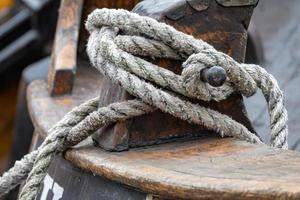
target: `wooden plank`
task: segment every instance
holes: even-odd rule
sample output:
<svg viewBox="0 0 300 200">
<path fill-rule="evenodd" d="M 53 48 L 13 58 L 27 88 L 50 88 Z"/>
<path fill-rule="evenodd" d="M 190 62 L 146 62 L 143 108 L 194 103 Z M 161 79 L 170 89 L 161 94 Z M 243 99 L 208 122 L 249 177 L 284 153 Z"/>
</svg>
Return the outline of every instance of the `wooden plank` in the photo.
<svg viewBox="0 0 300 200">
<path fill-rule="evenodd" d="M 86 141 L 86 143 L 70 150 L 65 153 L 65 158 L 70 161 L 75 165 L 85 170 L 106 178 L 143 190 L 144 192 L 161 195 L 173 199 L 181 198 L 186 199 L 245 199 L 249 200 L 260 199 L 268 200 L 281 199 L 300 199 L 300 154 L 292 151 L 275 149 L 262 145 L 255 145 L 251 144 L 231 138 L 222 139 L 214 138 L 207 138 L 189 142 L 173 143 L 158 145 L 146 148 L 138 148 L 122 152 L 109 152 L 93 146 L 91 142 Z"/>
<path fill-rule="evenodd" d="M 91 67 L 87 67 L 88 63 L 86 62 L 83 63 L 79 62 L 78 73 L 74 83 L 74 88 L 72 94 L 68 94 L 60 96 L 52 97 L 47 91 L 47 83 L 41 80 L 33 81 L 28 87 L 27 91 L 28 107 L 30 115 L 34 125 L 35 129 L 45 137 L 47 135 L 47 131 L 69 111 L 74 107 L 88 100 L 97 96 L 99 90 L 99 86 L 102 82 L 102 75 L 93 68 Z"/>
<path fill-rule="evenodd" d="M 29 110 L 36 128 L 42 133 L 46 133 L 49 128 L 56 122 L 57 117 L 61 118 L 70 110 L 75 106 L 99 94 L 99 89 L 102 82 L 102 75 L 92 68 L 85 53 L 88 35 L 84 25 L 88 14 L 98 7 L 123 8 L 131 9 L 139 0 L 122 1 L 118 0 L 112 1 L 86 0 L 88 1 L 78 0 L 64 0 L 61 2 L 60 13 L 57 28 L 52 56 L 52 65 L 49 70 L 48 77 L 48 86 L 42 81 L 38 82 L 28 89 L 28 104 Z M 77 78 L 75 79 L 75 72 L 78 67 Z M 49 94 L 46 93 L 47 89 L 49 89 Z M 43 116 L 48 117 L 43 119 Z M 51 98 L 52 95 L 56 97 Z M 72 95 L 70 94 L 72 90 Z"/>
<path fill-rule="evenodd" d="M 83 3 L 83 0 L 62 0 L 61 2 L 59 20 L 58 18 L 57 28 L 55 36 L 54 45 L 52 53 L 52 61 L 48 76 L 49 93 L 52 95 L 63 95 L 61 94 L 71 93 L 73 86 L 74 79 L 76 71 L 77 63 L 77 50 L 79 34 L 79 30 L 81 21 L 81 15 Z"/>
</svg>

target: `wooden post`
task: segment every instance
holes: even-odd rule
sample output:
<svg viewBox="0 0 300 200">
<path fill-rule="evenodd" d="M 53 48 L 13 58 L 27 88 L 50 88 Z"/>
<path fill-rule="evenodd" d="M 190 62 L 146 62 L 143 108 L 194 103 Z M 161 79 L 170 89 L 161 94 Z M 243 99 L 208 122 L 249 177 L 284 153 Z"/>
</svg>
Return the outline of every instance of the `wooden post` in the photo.
<svg viewBox="0 0 300 200">
<path fill-rule="evenodd" d="M 57 25 L 57 30 L 55 36 L 54 44 L 52 52 L 52 56 L 51 67 L 49 68 L 48 79 L 48 90 L 51 95 L 60 95 L 68 93 L 71 93 L 73 85 L 75 75 L 76 71 L 77 59 L 77 47 L 79 32 L 79 28 L 81 20 L 81 15 L 83 3 L 83 0 L 61 0 L 60 13 Z"/>
<path fill-rule="evenodd" d="M 85 47 L 88 35 L 85 29 L 84 24 L 88 15 L 96 8 L 118 8 L 131 9 L 136 4 L 137 0 L 120 1 L 120 0 L 105 1 L 89 0 L 61 0 L 60 13 L 57 25 L 57 29 L 54 42 L 54 47 L 52 53 L 52 60 L 48 75 L 48 90 L 51 96 L 55 96 L 67 94 L 71 93 L 73 88 L 75 75 L 77 68 L 78 52 L 83 55 L 85 55 Z M 84 59 L 87 59 L 83 56 Z"/>
<path fill-rule="evenodd" d="M 183 0 L 178 1 L 166 0 L 158 2 L 154 0 L 147 0 L 140 3 L 132 10 L 141 15 L 149 16 L 173 26 L 178 30 L 202 39 L 213 45 L 215 48 L 228 54 L 238 61 L 243 63 L 245 55 L 247 36 L 247 29 L 253 10 L 256 5 L 257 1 L 245 1 L 239 5 L 237 1 L 232 1 L 232 7 L 227 1 L 203 0 L 205 1 L 191 0 L 187 1 Z M 116 123 L 115 125 L 103 128 L 93 136 L 94 140 L 102 147 L 107 150 L 120 151 L 133 147 L 148 145 L 171 141 L 177 138 L 190 138 L 200 136 L 209 132 L 202 126 L 192 125 L 171 116 L 160 111 L 156 112 L 125 121 Z M 218 103 L 213 101 L 209 102 L 195 101 L 201 105 L 212 108 L 230 116 L 237 121 L 243 124 L 250 130 L 254 132 L 246 113 L 241 95 L 236 93 L 231 95 L 228 99 Z M 99 106 L 105 106 L 113 102 L 122 101 L 133 98 L 128 94 L 121 87 L 114 85 L 108 80 L 104 80 L 101 88 Z M 178 74 L 182 71 L 180 62 L 166 59 L 158 59 L 154 62 L 162 67 L 167 68 Z"/>
</svg>

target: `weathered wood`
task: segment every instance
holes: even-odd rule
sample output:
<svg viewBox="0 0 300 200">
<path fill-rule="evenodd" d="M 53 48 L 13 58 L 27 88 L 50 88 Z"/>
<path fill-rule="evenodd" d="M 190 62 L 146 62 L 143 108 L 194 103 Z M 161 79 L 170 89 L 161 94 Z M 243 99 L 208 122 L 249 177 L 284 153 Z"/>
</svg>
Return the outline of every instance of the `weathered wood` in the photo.
<svg viewBox="0 0 300 200">
<path fill-rule="evenodd" d="M 49 93 L 54 96 L 56 95 L 71 94 L 77 66 L 77 60 L 82 59 L 87 60 L 85 51 L 85 47 L 88 35 L 84 25 L 88 14 L 96 8 L 101 8 L 105 7 L 110 8 L 116 8 L 131 9 L 136 4 L 137 0 L 123 1 L 118 0 L 116 1 L 108 1 L 86 0 L 62 0 L 61 2 L 60 11 L 55 38 L 53 51 L 52 52 L 52 66 L 49 71 L 48 80 L 48 85 Z M 77 55 L 78 51 L 82 56 Z"/>
<path fill-rule="evenodd" d="M 86 56 L 85 56 L 86 43 L 88 36 L 84 26 L 88 14 L 96 8 L 101 8 L 105 7 L 110 8 L 126 8 L 130 9 L 136 4 L 137 0 L 124 1 L 118 0 L 113 1 L 81 0 L 74 1 L 68 0 L 63 0 L 61 3 L 60 12 L 52 55 L 52 65 L 49 70 L 48 77 L 48 86 L 46 87 L 43 83 L 41 88 L 37 85 L 42 90 L 37 93 L 43 93 L 43 97 L 45 102 L 51 101 L 53 104 L 49 103 L 54 107 L 49 107 L 43 102 L 36 102 L 35 95 L 28 97 L 30 113 L 37 111 L 40 112 L 48 112 L 47 108 L 50 108 L 52 114 L 48 115 L 48 121 L 42 118 L 34 118 L 34 122 L 37 128 L 43 130 L 43 132 L 49 128 L 48 124 L 52 122 L 53 117 L 58 113 L 62 117 L 71 108 L 94 96 L 94 94 L 98 91 L 102 81 L 102 76 L 91 67 Z M 50 95 L 45 94 L 46 88 L 48 87 Z M 77 76 L 75 80 L 75 73 L 78 69 Z M 36 106 L 41 106 L 41 110 L 37 109 Z M 56 96 L 52 100 L 50 96 Z M 36 120 L 42 120 L 37 123 Z"/>
<path fill-rule="evenodd" d="M 60 156 L 56 156 L 49 168 L 47 175 L 47 184 L 56 184 L 60 188 L 59 192 L 53 190 L 53 187 L 48 190 L 44 190 L 44 187 L 41 187 L 38 196 L 37 194 L 37 199 L 41 199 L 42 195 L 48 197 L 45 199 L 50 199 L 54 192 L 55 194 L 62 197 L 59 199 L 82 200 L 92 199 L 107 200 L 122 200 L 126 199 L 131 200 L 141 200 L 146 198 L 146 194 L 140 191 L 134 190 L 134 188 L 122 185 L 114 181 L 108 180 L 103 177 L 96 176 L 89 172 L 85 172 L 73 165 L 69 162 L 65 160 Z"/>
<path fill-rule="evenodd" d="M 258 2 L 258 0 L 216 0 L 217 2 L 218 3 L 223 6 L 227 7 L 236 6 L 246 6 L 253 5 L 255 6 Z"/>
<path fill-rule="evenodd" d="M 214 0 L 202 1 L 192 1 L 178 0 L 179 1 L 168 0 L 162 1 L 150 0 L 140 2 L 133 11 L 143 15 L 149 16 L 171 25 L 178 30 L 202 39 L 213 45 L 215 48 L 228 54 L 240 62 L 244 61 L 246 47 L 247 33 L 247 29 L 254 6 L 228 7 L 224 8 Z M 177 138 L 192 138 L 208 132 L 204 126 L 196 126 L 175 118 L 160 111 L 155 112 L 128 120 L 124 122 L 120 122 L 115 125 L 103 128 L 93 137 L 97 144 L 108 150 L 119 151 L 125 150 L 134 147 L 172 141 Z M 237 94 L 233 94 L 226 100 L 219 102 L 210 101 L 212 102 L 194 101 L 202 105 L 217 110 L 230 116 L 237 121 L 243 124 L 249 129 L 254 132 L 246 113 L 243 103 L 241 95 Z M 114 85 L 108 80 L 104 79 L 100 94 L 99 107 L 108 105 L 112 102 L 122 101 L 133 98 L 119 86 Z M 178 74 L 181 72 L 181 62 L 164 59 L 158 59 L 153 62 Z"/>
<path fill-rule="evenodd" d="M 52 61 L 48 76 L 49 93 L 52 95 L 59 95 L 69 93 L 71 93 L 73 85 L 76 70 L 77 62 L 77 51 L 79 32 L 83 2 L 85 0 L 62 0 L 61 2 L 59 19 L 58 20 L 53 49 L 52 54 Z"/>
<path fill-rule="evenodd" d="M 57 154 L 51 163 L 47 172 L 48 180 L 47 185 L 52 185 L 52 189 L 51 186 L 48 191 L 44 190 L 45 186 L 45 182 L 42 183 L 37 196 L 37 199 L 40 199 L 42 195 L 46 196 L 46 199 L 51 198 L 56 192 L 56 195 L 60 194 L 62 199 L 70 199 L 74 200 L 89 199 L 99 199 L 114 200 L 121 199 L 139 200 L 143 199 L 150 200 L 167 200 L 159 196 L 160 195 L 147 194 L 138 188 L 134 188 L 124 184 L 98 176 L 88 171 L 84 171 L 75 165 L 68 161 L 63 158 L 61 154 Z M 40 133 L 36 130 L 32 139 L 31 151 L 36 150 L 44 139 L 46 133 Z M 59 185 L 60 191 L 54 190 L 54 184 Z"/>
<path fill-rule="evenodd" d="M 90 67 L 87 67 L 88 63 L 79 63 L 78 74 L 75 80 L 72 94 L 68 94 L 61 96 L 51 97 L 47 91 L 47 85 L 44 81 L 40 80 L 32 82 L 27 89 L 28 107 L 30 115 L 36 130 L 44 135 L 44 138 L 47 134 L 47 130 L 52 126 L 69 111 L 76 106 L 85 101 L 95 97 L 99 90 L 99 86 L 102 82 L 102 75 L 94 69 Z"/>
<path fill-rule="evenodd" d="M 83 13 L 81 21 L 80 32 L 79 46 L 78 49 L 79 53 L 78 57 L 81 59 L 87 59 L 86 52 L 86 45 L 89 34 L 84 25 L 87 19 L 87 17 L 94 9 L 99 8 L 120 8 L 130 10 L 141 0 L 85 0 L 84 4 Z"/>
<path fill-rule="evenodd" d="M 119 152 L 109 152 L 93 146 L 91 142 L 87 141 L 75 148 L 70 150 L 65 153 L 65 158 L 70 161 L 75 165 L 85 170 L 106 178 L 140 189 L 146 193 L 157 194 L 174 199 L 182 198 L 187 199 L 245 199 L 249 200 L 260 199 L 270 200 L 279 199 L 300 199 L 300 154 L 296 152 L 275 149 L 262 145 L 255 145 L 251 144 L 231 138 L 221 139 L 209 138 L 189 142 L 185 142 L 164 144 L 145 148 L 136 148 L 129 151 Z"/>
</svg>

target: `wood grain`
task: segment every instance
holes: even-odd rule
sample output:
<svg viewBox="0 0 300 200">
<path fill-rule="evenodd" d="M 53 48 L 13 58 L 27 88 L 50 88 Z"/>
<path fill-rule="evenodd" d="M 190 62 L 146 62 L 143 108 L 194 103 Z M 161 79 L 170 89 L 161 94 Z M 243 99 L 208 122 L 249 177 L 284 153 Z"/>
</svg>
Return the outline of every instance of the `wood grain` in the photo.
<svg viewBox="0 0 300 200">
<path fill-rule="evenodd" d="M 117 8 L 132 8 L 137 1 L 136 0 L 128 1 L 116 1 L 76 0 L 62 0 L 61 2 L 59 19 L 58 20 L 57 27 L 52 54 L 52 65 L 49 71 L 48 78 L 48 87 L 49 93 L 53 96 L 66 94 L 70 94 L 72 92 L 74 81 L 77 65 L 77 59 L 87 59 L 85 55 L 85 47 L 88 35 L 85 29 L 84 24 L 89 13 L 96 8 L 106 7 Z M 78 52 L 84 56 L 77 56 Z"/>
<path fill-rule="evenodd" d="M 190 142 L 172 143 L 143 148 L 138 148 L 122 152 L 109 152 L 92 146 L 91 142 L 87 141 L 79 146 L 68 151 L 65 154 L 66 159 L 83 169 L 107 178 L 142 190 L 152 194 L 156 194 L 173 199 L 181 198 L 186 199 L 245 199 L 249 200 L 260 199 L 268 200 L 279 199 L 300 199 L 300 154 L 296 152 L 273 149 L 264 145 L 254 145 L 231 138 L 222 139 L 212 138 L 207 138 Z"/>
<path fill-rule="evenodd" d="M 68 94 L 59 96 L 52 97 L 47 91 L 47 83 L 41 80 L 33 81 L 28 87 L 27 91 L 28 107 L 30 115 L 36 130 L 40 133 L 45 137 L 49 129 L 70 110 L 81 103 L 97 96 L 99 90 L 99 86 L 102 81 L 102 75 L 91 67 L 87 67 L 88 63 L 83 63 L 79 62 L 78 73 L 75 80 L 74 84 L 74 88 L 72 94 Z"/>
<path fill-rule="evenodd" d="M 61 0 L 60 11 L 55 37 L 54 44 L 52 52 L 52 56 L 51 67 L 49 68 L 48 81 L 48 87 L 50 95 L 60 95 L 65 94 L 73 92 L 72 91 L 77 64 L 77 50 L 79 34 L 79 30 L 81 21 L 81 15 L 83 3 L 84 0 Z"/>
</svg>

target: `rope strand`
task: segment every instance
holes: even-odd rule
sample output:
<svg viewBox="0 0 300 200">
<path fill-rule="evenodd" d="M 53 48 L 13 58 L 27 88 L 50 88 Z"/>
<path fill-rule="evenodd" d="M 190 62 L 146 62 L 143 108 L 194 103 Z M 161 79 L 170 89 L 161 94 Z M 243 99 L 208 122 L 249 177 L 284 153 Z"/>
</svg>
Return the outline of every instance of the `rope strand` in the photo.
<svg viewBox="0 0 300 200">
<path fill-rule="evenodd" d="M 173 28 L 148 17 L 143 17 L 125 10 L 99 9 L 89 15 L 86 26 L 90 33 L 90 37 L 87 46 L 87 52 L 93 66 L 106 76 L 113 82 L 118 84 L 138 99 L 112 104 L 105 107 L 97 108 L 99 99 L 95 98 L 75 108 L 53 127 L 49 131 L 48 135 L 40 147 L 26 156 L 21 160 L 16 162 L 14 166 L 0 178 L 0 198 L 26 179 L 25 184 L 18 199 L 27 200 L 33 200 L 36 196 L 41 183 L 54 156 L 77 144 L 92 134 L 101 127 L 107 125 L 151 112 L 158 109 L 191 123 L 202 125 L 208 129 L 217 132 L 222 136 L 231 136 L 254 143 L 262 144 L 261 140 L 244 126 L 228 116 L 211 109 L 190 102 L 181 98 L 184 96 L 208 101 L 212 100 L 219 101 L 225 99 L 236 90 L 245 96 L 251 96 L 260 88 L 267 102 L 270 115 L 271 139 L 271 146 L 279 148 L 288 149 L 287 138 L 288 133 L 287 124 L 287 112 L 284 106 L 283 95 L 274 77 L 266 72 L 263 68 L 256 65 L 238 63 L 227 55 L 216 50 L 212 46 L 201 40 L 197 40 L 191 36 L 177 31 Z M 223 67 L 228 76 L 224 85 L 220 87 L 213 87 L 201 80 L 200 75 L 202 70 L 217 65 Z M 146 56 L 162 58 L 169 58 L 184 61 L 182 74 L 178 75 L 168 70 L 159 67 L 137 56 Z M 121 29 L 124 34 L 120 36 Z"/>
</svg>

